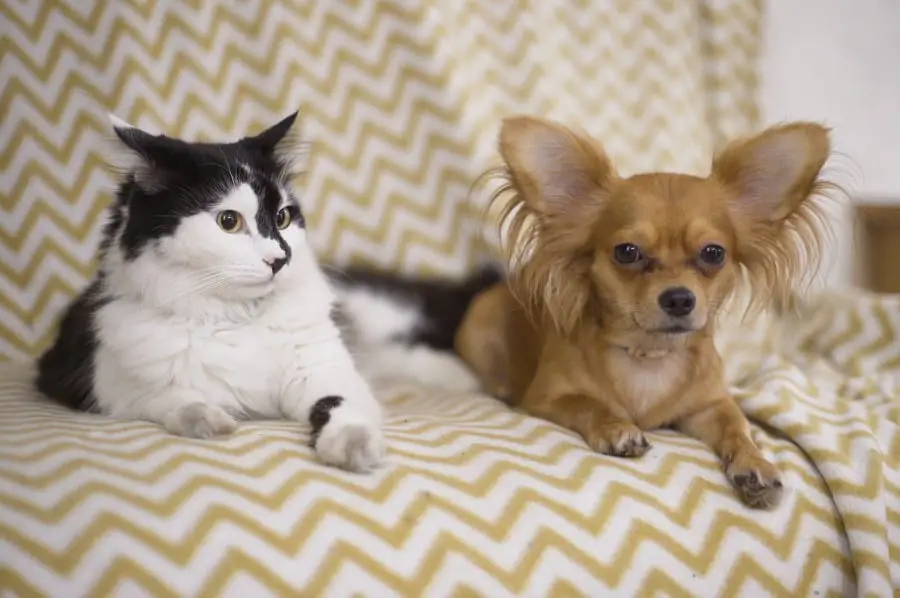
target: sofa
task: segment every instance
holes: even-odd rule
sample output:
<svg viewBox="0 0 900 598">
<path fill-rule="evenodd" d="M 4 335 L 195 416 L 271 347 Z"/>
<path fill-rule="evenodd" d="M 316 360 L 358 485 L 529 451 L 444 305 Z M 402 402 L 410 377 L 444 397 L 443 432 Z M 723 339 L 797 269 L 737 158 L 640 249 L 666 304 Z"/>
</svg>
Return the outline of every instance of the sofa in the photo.
<svg viewBox="0 0 900 598">
<path fill-rule="evenodd" d="M 625 171 L 660 169 L 702 173 L 722 141 L 758 127 L 754 68 L 763 9 L 753 0 L 496 2 L 330 2 L 323 0 L 158 3 L 53 1 L 0 5 L 4 23 L 0 139 L 0 596 L 889 596 L 900 590 L 900 297 L 824 289 L 810 296 L 798 312 L 724 325 L 719 340 L 735 397 L 753 422 L 754 440 L 784 474 L 786 499 L 773 511 L 752 511 L 740 504 L 710 449 L 670 430 L 651 433 L 652 450 L 642 458 L 626 460 L 595 454 L 573 433 L 477 393 L 458 394 L 401 379 L 382 381 L 376 389 L 387 408 L 388 465 L 368 475 L 350 474 L 318 463 L 308 447 L 308 430 L 293 422 L 244 422 L 233 436 L 206 441 L 174 437 L 153 424 L 73 412 L 39 397 L 32 388 L 33 360 L 51 340 L 60 311 L 91 275 L 110 182 L 102 163 L 107 111 L 144 128 L 197 139 L 237 137 L 298 108 L 311 146 L 306 176 L 298 182 L 311 236 L 322 259 L 337 264 L 362 262 L 409 272 L 461 274 L 495 249 L 490 216 L 469 185 L 493 160 L 498 121 L 507 114 L 534 112 L 582 127 L 600 139 Z"/>
</svg>

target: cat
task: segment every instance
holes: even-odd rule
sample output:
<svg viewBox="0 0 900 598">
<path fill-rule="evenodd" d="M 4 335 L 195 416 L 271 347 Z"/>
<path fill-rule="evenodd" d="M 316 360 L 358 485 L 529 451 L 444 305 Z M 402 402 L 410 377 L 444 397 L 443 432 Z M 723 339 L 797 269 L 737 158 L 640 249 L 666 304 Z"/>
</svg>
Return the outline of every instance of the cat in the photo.
<svg viewBox="0 0 900 598">
<path fill-rule="evenodd" d="M 239 419 L 281 417 L 311 425 L 311 444 L 322 462 L 362 473 L 381 465 L 385 457 L 382 409 L 358 369 L 331 315 L 335 294 L 308 244 L 303 213 L 291 184 L 304 148 L 295 131 L 296 112 L 261 133 L 228 143 L 198 143 L 145 132 L 111 115 L 114 145 L 106 160 L 120 172 L 118 188 L 101 240 L 99 272 L 63 315 L 55 343 L 38 359 L 37 388 L 44 394 L 71 407 L 158 423 L 171 433 L 196 439 L 232 433 Z"/>
<path fill-rule="evenodd" d="M 296 127 L 297 112 L 262 132 L 230 143 L 198 143 L 145 132 L 111 115 L 113 143 L 105 158 L 118 172 L 118 189 L 101 237 L 98 274 L 64 312 L 54 344 L 38 358 L 36 385 L 39 392 L 71 408 L 154 422 L 177 435 L 202 439 L 232 433 L 240 420 L 279 417 L 310 424 L 312 448 L 323 462 L 353 471 L 370 471 L 384 462 L 383 410 L 373 395 L 370 384 L 384 378 L 400 378 L 432 387 L 461 392 L 478 390 L 478 380 L 453 353 L 452 338 L 472 297 L 498 280 L 500 271 L 488 266 L 463 279 L 409 278 L 369 268 L 338 269 L 320 266 L 307 240 L 303 212 L 290 182 L 300 171 L 304 147 Z"/>
</svg>

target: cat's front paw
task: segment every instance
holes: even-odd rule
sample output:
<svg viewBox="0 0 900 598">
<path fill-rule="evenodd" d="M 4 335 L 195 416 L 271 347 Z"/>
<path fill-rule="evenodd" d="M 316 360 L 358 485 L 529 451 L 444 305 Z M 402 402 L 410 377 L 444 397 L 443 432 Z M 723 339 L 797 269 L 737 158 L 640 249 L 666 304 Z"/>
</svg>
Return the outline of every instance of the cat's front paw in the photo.
<svg viewBox="0 0 900 598">
<path fill-rule="evenodd" d="M 174 409 L 165 419 L 164 426 L 169 432 L 184 437 L 204 439 L 215 436 L 226 435 L 235 431 L 237 427 L 237 421 L 220 407 L 200 402 L 193 402 Z"/>
<path fill-rule="evenodd" d="M 346 404 L 341 396 L 327 396 L 318 400 L 310 411 L 309 420 L 311 427 L 311 444 L 319 458 L 325 463 L 355 472 L 368 472 L 385 462 L 386 446 L 381 427 L 380 418 L 374 418 L 369 414 Z"/>
</svg>

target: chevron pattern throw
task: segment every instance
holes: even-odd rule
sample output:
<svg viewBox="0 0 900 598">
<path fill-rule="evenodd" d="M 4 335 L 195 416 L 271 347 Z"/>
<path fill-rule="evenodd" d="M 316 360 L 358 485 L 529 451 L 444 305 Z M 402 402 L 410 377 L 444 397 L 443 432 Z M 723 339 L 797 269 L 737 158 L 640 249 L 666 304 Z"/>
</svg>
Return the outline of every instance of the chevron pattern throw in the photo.
<svg viewBox="0 0 900 598">
<path fill-rule="evenodd" d="M 584 128 L 601 139 L 624 172 L 664 168 L 702 173 L 716 145 L 755 126 L 755 64 L 762 0 L 563 0 L 548 3 L 523 0 L 246 0 L 225 3 L 211 0 L 0 0 L 0 359 L 15 361 L 0 367 L 0 596 L 890 596 L 900 588 L 900 299 L 827 294 L 798 320 L 764 322 L 732 331 L 721 340 L 743 408 L 756 420 L 755 439 L 784 472 L 789 493 L 776 512 L 750 512 L 736 499 L 709 449 L 673 433 L 652 434 L 654 449 L 640 460 L 619 460 L 592 454 L 575 435 L 479 396 L 446 396 L 400 385 L 380 389 L 389 408 L 390 464 L 373 476 L 353 476 L 316 464 L 300 428 L 285 422 L 247 423 L 227 440 L 195 441 L 171 437 L 152 425 L 70 413 L 41 400 L 29 390 L 27 360 L 48 343 L 61 308 L 90 276 L 109 187 L 100 152 L 108 111 L 147 128 L 198 139 L 232 137 L 251 132 L 299 107 L 313 152 L 301 193 L 318 251 L 337 264 L 360 260 L 408 271 L 461 272 L 486 249 L 481 204 L 466 199 L 473 177 L 494 160 L 493 144 L 500 117 L 517 112 L 542 114 Z"/>
<path fill-rule="evenodd" d="M 389 466 L 370 476 L 350 475 L 315 463 L 300 427 L 289 423 L 246 423 L 227 440 L 197 441 L 172 437 L 154 425 L 66 412 L 33 396 L 22 366 L 0 368 L 0 595 L 27 596 L 624 596 L 890 596 L 900 585 L 900 407 L 900 298 L 823 297 L 802 320 L 778 322 L 750 359 L 747 331 L 736 334 L 748 363 L 739 386 L 744 408 L 765 427 L 755 427 L 754 439 L 783 472 L 788 494 L 777 511 L 760 513 L 741 506 L 708 448 L 674 433 L 652 433 L 653 449 L 640 460 L 617 459 L 593 454 L 576 435 L 478 396 L 447 396 L 399 386 L 381 389 L 388 405 Z"/>
<path fill-rule="evenodd" d="M 461 273 L 484 247 L 481 209 L 466 199 L 473 179 L 491 160 L 499 118 L 518 111 L 544 114 L 584 127 L 603 139 L 625 169 L 669 168 L 703 170 L 720 135 L 744 132 L 754 124 L 753 69 L 761 0 L 706 0 L 688 3 L 659 0 L 461 1 L 202 0 L 154 2 L 135 0 L 1 0 L 0 5 L 0 297 L 0 358 L 27 358 L 48 344 L 60 309 L 92 273 L 103 211 L 109 200 L 110 180 L 102 164 L 102 140 L 108 133 L 107 111 L 145 128 L 195 139 L 231 138 L 254 131 L 299 107 L 312 154 L 302 196 L 316 248 L 333 263 L 364 261 L 401 269 Z"/>
</svg>

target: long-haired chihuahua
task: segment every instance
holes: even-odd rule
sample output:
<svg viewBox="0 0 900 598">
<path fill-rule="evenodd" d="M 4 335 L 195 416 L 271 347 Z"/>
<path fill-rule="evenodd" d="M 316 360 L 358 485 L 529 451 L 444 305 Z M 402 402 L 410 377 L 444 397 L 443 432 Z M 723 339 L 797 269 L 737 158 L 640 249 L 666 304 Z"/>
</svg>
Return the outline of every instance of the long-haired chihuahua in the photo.
<svg viewBox="0 0 900 598">
<path fill-rule="evenodd" d="M 816 267 L 827 228 L 820 200 L 830 185 L 819 176 L 830 151 L 829 131 L 818 124 L 801 122 L 772 127 L 753 137 L 733 142 L 714 158 L 709 177 L 657 172 L 620 178 L 599 142 L 552 121 L 523 116 L 504 120 L 499 137 L 505 183 L 494 199 L 507 198 L 502 218 L 509 261 L 507 280 L 474 299 L 456 336 L 456 349 L 490 391 L 529 412 L 578 432 L 592 449 L 612 456 L 639 457 L 651 447 L 642 432 L 670 426 L 709 445 L 721 459 L 727 476 L 746 505 L 767 509 L 779 504 L 783 489 L 778 469 L 767 460 L 751 439 L 749 422 L 725 386 L 722 361 L 714 343 L 715 316 L 744 282 L 756 304 L 789 304 L 797 285 Z"/>
</svg>

